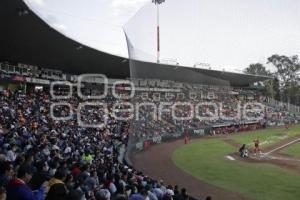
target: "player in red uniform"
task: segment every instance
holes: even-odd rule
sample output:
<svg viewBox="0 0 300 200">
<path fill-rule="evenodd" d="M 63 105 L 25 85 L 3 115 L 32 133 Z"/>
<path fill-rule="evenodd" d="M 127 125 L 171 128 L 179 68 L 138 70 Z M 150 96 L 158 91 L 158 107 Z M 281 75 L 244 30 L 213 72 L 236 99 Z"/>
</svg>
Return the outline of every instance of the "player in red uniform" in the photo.
<svg viewBox="0 0 300 200">
<path fill-rule="evenodd" d="M 289 124 L 287 123 L 285 123 L 285 129 L 288 130 L 289 130 Z"/>
<path fill-rule="evenodd" d="M 254 151 L 255 154 L 260 153 L 261 153 L 260 146 L 260 142 L 258 137 L 257 139 L 253 140 L 254 144 L 254 148 L 255 146 Z"/>
<path fill-rule="evenodd" d="M 184 142 L 186 145 L 189 141 L 189 138 L 188 131 L 185 131 L 184 136 Z"/>
</svg>

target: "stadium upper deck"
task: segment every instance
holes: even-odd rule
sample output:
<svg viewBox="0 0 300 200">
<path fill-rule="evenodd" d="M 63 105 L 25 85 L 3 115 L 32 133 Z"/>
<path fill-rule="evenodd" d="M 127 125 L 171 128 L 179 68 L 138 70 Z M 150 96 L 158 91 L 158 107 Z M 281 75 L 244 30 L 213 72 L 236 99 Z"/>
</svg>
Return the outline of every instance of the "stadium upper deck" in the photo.
<svg viewBox="0 0 300 200">
<path fill-rule="evenodd" d="M 160 79 L 171 79 L 175 81 L 186 82 L 190 82 L 202 84 L 238 86 L 248 86 L 252 83 L 267 79 L 269 77 L 247 75 L 220 71 L 193 68 L 136 61 L 131 62 L 126 58 L 111 55 L 96 50 L 86 46 L 66 37 L 49 26 L 33 12 L 28 7 L 22 0 L 3 0 L 0 4 L 0 19 L 2 31 L 1 32 L 0 42 L 1 46 L 0 51 L 0 61 L 18 62 L 50 69 L 58 69 L 71 74 L 94 73 L 100 73 L 112 78 L 125 78 L 132 77 L 137 78 Z"/>
</svg>

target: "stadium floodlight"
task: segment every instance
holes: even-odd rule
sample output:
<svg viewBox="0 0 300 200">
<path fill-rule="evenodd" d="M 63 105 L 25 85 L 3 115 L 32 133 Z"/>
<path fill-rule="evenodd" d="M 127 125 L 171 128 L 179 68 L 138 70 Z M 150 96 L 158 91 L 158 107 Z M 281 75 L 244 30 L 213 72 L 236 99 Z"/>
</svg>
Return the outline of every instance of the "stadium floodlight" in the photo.
<svg viewBox="0 0 300 200">
<path fill-rule="evenodd" d="M 175 65 L 179 65 L 179 61 L 178 63 L 177 59 L 169 58 L 164 58 L 166 59 L 161 59 L 160 61 L 165 63 L 168 64 Z"/>
<path fill-rule="evenodd" d="M 211 69 L 211 65 L 208 63 L 204 63 L 198 62 L 194 64 L 194 68 L 196 68 L 198 66 L 204 67 L 205 68 L 206 67 L 210 69 Z"/>
<path fill-rule="evenodd" d="M 153 2 L 157 7 L 157 63 L 161 62 L 160 61 L 160 36 L 159 21 L 159 5 L 165 2 L 165 0 L 152 0 L 152 4 Z"/>
</svg>

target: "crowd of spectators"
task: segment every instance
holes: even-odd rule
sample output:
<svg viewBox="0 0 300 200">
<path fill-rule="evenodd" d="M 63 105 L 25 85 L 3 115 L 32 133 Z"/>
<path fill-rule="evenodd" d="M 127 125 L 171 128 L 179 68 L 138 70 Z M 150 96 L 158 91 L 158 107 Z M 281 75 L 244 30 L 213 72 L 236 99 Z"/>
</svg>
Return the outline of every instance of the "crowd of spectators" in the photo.
<svg viewBox="0 0 300 200">
<path fill-rule="evenodd" d="M 26 94 L 19 91 L 7 91 L 0 94 L 0 199 L 15 200 L 58 200 L 63 199 L 78 200 L 85 199 L 108 200 L 173 200 L 187 200 L 188 196 L 185 189 L 165 184 L 162 180 L 154 180 L 122 162 L 120 152 L 126 147 L 129 131 L 129 123 L 115 120 L 109 115 L 106 127 L 96 128 L 85 128 L 78 126 L 75 114 L 68 120 L 55 121 L 51 118 L 49 110 L 51 99 L 47 93 L 41 92 L 33 92 Z M 54 114 L 58 116 L 67 115 L 68 109 L 63 107 L 54 109 Z M 81 112 L 88 115 L 84 117 L 87 123 L 96 116 L 87 108 Z M 76 106 L 80 101 L 78 97 L 71 97 L 68 102 Z M 111 104 L 114 98 L 107 98 L 103 100 Z"/>
<path fill-rule="evenodd" d="M 175 120 L 170 113 L 164 112 L 161 120 L 153 119 L 153 108 L 146 106 L 139 108 L 139 120 L 124 121 L 116 120 L 111 113 L 112 105 L 120 100 L 113 97 L 110 92 L 105 98 L 98 101 L 105 103 L 108 107 L 109 114 L 105 120 L 100 116 L 102 111 L 90 105 L 80 109 L 80 122 L 87 124 L 97 124 L 106 120 L 105 126 L 97 127 L 84 127 L 79 124 L 77 118 L 77 112 L 71 112 L 73 108 L 77 108 L 80 103 L 87 100 L 72 96 L 65 100 L 71 107 L 64 105 L 56 106 L 53 110 L 53 115 L 59 118 L 64 116 L 68 120 L 55 120 L 50 111 L 51 104 L 57 101 L 52 99 L 48 92 L 38 91 L 33 91 L 26 94 L 21 91 L 6 91 L 0 93 L 0 199 L 15 200 L 58 200 L 62 199 L 79 200 L 83 199 L 108 200 L 185 200 L 189 198 L 185 189 L 165 184 L 163 181 L 157 181 L 128 165 L 123 162 L 123 157 L 127 147 L 129 135 L 142 138 L 181 132 L 182 134 L 188 129 L 197 129 L 211 126 L 211 135 L 256 129 L 262 127 L 264 123 L 246 124 L 239 119 L 233 120 L 233 124 L 226 126 L 221 125 L 228 122 L 220 118 L 210 121 L 201 121 L 195 118 L 183 121 Z M 173 96 L 167 99 L 156 100 L 152 98 L 147 98 L 147 102 L 153 103 L 159 107 L 159 102 L 164 101 L 174 103 L 179 101 L 195 103 L 205 101 L 222 103 L 222 114 L 232 118 L 238 112 L 236 104 L 250 102 L 254 99 L 240 99 L 234 95 L 227 96 L 223 91 L 214 88 L 213 93 L 206 88 L 205 95 L 201 94 L 198 99 L 189 97 L 188 90 L 182 90 L 183 96 L 179 97 Z M 264 115 L 264 120 L 295 120 L 294 116 L 285 111 L 269 108 L 253 115 Z M 200 115 L 208 117 L 215 115 L 212 107 L 206 106 L 199 111 Z M 178 116 L 187 116 L 190 110 L 184 106 L 175 111 Z M 137 92 L 135 97 L 127 101 L 138 104 L 146 100 Z M 88 87 L 83 93 L 85 96 L 92 95 L 100 95 Z M 123 96 L 129 95 L 125 91 Z M 127 116 L 128 112 L 121 113 Z M 167 95 L 163 92 L 161 96 Z"/>
<path fill-rule="evenodd" d="M 160 92 L 159 99 L 155 100 L 153 92 L 146 95 L 141 92 L 136 94 L 135 101 L 139 103 L 142 102 L 149 102 L 154 104 L 159 109 L 161 102 L 171 103 L 171 105 L 165 109 L 161 116 L 162 120 L 153 120 L 153 114 L 154 110 L 152 106 L 140 107 L 137 112 L 141 113 L 142 118 L 138 121 L 133 123 L 134 133 L 138 138 L 148 138 L 171 133 L 182 133 L 186 130 L 193 130 L 209 128 L 212 135 L 219 134 L 225 134 L 253 130 L 270 126 L 274 126 L 294 123 L 298 121 L 299 117 L 289 112 L 285 109 L 272 107 L 265 104 L 265 99 L 251 91 L 250 92 L 244 91 L 242 96 L 241 91 L 235 93 L 232 91 L 225 90 L 215 87 L 211 89 L 207 88 L 199 90 L 182 89 L 180 95 L 170 95 L 166 92 Z M 194 117 L 187 120 L 175 120 L 171 112 L 171 106 L 175 104 L 177 102 L 181 102 L 192 103 L 194 110 L 192 111 L 189 106 L 178 106 L 175 113 L 176 117 L 186 117 L 191 116 L 191 111 L 194 112 Z M 211 105 L 203 105 L 199 107 L 194 107 L 200 102 L 213 103 L 218 107 Z M 208 119 L 201 120 L 196 117 L 196 112 L 199 117 L 207 118 Z M 190 94 L 191 90 L 196 97 L 192 98 Z M 244 115 L 244 105 L 248 104 L 249 105 L 245 107 L 247 110 Z M 254 106 L 250 104 L 254 102 Z M 262 106 L 256 105 L 260 103 Z M 252 111 L 249 110 L 253 107 Z"/>
</svg>

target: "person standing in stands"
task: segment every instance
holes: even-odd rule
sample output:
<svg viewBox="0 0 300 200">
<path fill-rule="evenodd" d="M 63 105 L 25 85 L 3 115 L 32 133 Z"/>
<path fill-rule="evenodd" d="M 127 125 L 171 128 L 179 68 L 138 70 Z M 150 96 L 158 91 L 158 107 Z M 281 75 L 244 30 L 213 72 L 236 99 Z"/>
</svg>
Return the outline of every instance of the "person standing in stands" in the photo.
<svg viewBox="0 0 300 200">
<path fill-rule="evenodd" d="M 93 156 L 89 153 L 91 152 L 87 150 L 87 152 L 86 150 L 83 156 L 82 155 L 82 160 L 90 164 L 91 164 L 93 160 Z"/>
<path fill-rule="evenodd" d="M 46 161 L 40 161 L 36 164 L 37 168 L 37 172 L 33 174 L 33 176 L 29 184 L 33 191 L 34 190 L 38 190 L 42 184 L 46 181 L 49 181 L 50 179 L 51 178 L 49 172 L 48 174 L 49 167 Z"/>
<path fill-rule="evenodd" d="M 9 183 L 7 187 L 7 200 L 42 200 L 43 198 L 44 193 L 44 189 L 42 186 L 41 188 L 38 192 L 34 194 L 30 187 L 26 184 L 31 180 L 34 170 L 31 166 L 27 165 L 21 165 L 19 169 L 17 175 L 17 177 L 12 179 Z"/>
<path fill-rule="evenodd" d="M 53 178 L 49 180 L 49 186 L 50 188 L 48 193 L 46 197 L 46 200 L 63 200 L 67 199 L 68 193 L 64 182 L 67 176 L 67 173 L 65 169 L 63 168 L 59 168 L 56 172 Z"/>
<path fill-rule="evenodd" d="M 7 161 L 4 161 L 0 163 L 0 186 L 6 188 L 8 184 L 12 178 L 14 174 L 13 173 L 13 167 L 11 163 Z"/>
<path fill-rule="evenodd" d="M 178 196 L 178 200 L 189 200 L 189 197 L 185 188 L 182 188 L 181 191 L 180 195 Z"/>
</svg>

